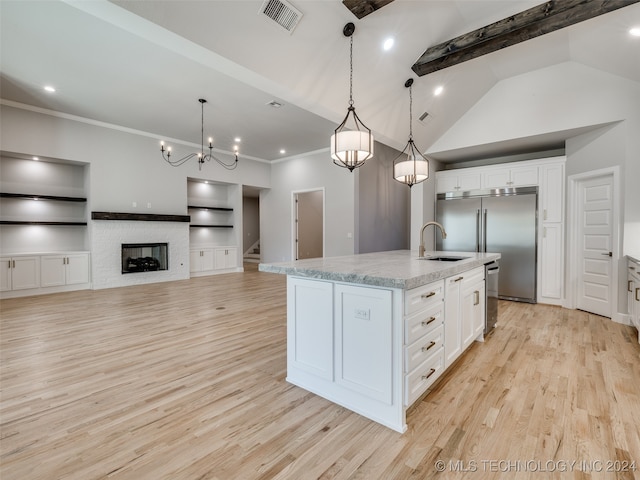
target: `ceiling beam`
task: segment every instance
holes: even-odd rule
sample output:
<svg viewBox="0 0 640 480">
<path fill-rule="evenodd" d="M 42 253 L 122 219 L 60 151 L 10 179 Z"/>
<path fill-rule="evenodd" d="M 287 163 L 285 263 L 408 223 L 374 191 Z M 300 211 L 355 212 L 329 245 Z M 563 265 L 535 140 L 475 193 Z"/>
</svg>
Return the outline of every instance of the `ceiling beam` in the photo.
<svg viewBox="0 0 640 480">
<path fill-rule="evenodd" d="M 342 3 L 359 19 L 364 17 L 388 4 L 394 0 L 343 0 Z"/>
<path fill-rule="evenodd" d="M 558 0 L 547 2 L 486 26 L 427 49 L 411 68 L 418 76 L 422 76 L 534 38 L 638 2 L 639 0 Z"/>
</svg>

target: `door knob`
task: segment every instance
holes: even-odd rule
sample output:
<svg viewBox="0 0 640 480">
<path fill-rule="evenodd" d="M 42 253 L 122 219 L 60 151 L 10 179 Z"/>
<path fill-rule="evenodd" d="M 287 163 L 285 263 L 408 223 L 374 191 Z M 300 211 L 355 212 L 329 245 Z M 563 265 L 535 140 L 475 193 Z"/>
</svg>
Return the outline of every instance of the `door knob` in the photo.
<svg viewBox="0 0 640 480">
<path fill-rule="evenodd" d="M 603 253 L 600 255 L 606 255 L 604 256 L 612 257 L 612 252 L 606 252 L 608 253 Z"/>
</svg>

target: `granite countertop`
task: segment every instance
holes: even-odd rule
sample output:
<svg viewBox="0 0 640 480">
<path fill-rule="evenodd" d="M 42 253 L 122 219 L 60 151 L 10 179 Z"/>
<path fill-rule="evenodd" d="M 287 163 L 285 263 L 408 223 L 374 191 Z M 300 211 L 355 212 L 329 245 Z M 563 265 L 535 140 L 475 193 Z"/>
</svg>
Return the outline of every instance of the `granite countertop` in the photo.
<svg viewBox="0 0 640 480">
<path fill-rule="evenodd" d="M 425 253 L 425 257 L 441 256 L 456 256 L 469 257 L 459 261 L 449 262 L 418 260 L 418 252 L 407 250 L 392 251 L 333 257 L 309 259 L 287 262 L 264 264 L 259 265 L 260 271 L 333 281 L 392 288 L 411 289 L 478 267 L 500 258 L 500 253 L 452 252 L 429 251 Z"/>
</svg>

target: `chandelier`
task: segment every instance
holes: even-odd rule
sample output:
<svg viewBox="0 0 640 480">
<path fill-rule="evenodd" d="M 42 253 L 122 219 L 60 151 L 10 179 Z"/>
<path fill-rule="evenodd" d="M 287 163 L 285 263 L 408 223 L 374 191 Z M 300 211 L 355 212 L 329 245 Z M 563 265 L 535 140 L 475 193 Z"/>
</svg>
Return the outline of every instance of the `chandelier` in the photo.
<svg viewBox="0 0 640 480">
<path fill-rule="evenodd" d="M 213 140 L 210 136 L 208 139 L 208 145 L 209 153 L 205 154 L 204 151 L 204 105 L 208 101 L 201 98 L 197 100 L 201 103 L 201 148 L 200 152 L 195 152 L 176 160 L 171 158 L 171 147 L 167 146 L 165 149 L 164 141 L 161 141 L 161 151 L 163 159 L 172 166 L 177 167 L 182 165 L 191 159 L 197 157 L 199 171 L 205 162 L 213 160 L 228 170 L 232 170 L 236 168 L 238 163 L 238 146 L 234 147 L 235 160 L 231 163 L 224 162 L 213 155 Z"/>
<path fill-rule="evenodd" d="M 351 171 L 363 165 L 365 161 L 371 158 L 373 154 L 374 139 L 370 129 L 360 120 L 355 110 L 353 98 L 353 35 L 355 28 L 354 23 L 348 23 L 343 29 L 343 34 L 350 38 L 350 82 L 349 86 L 350 90 L 348 111 L 342 123 L 335 129 L 334 133 L 331 137 L 331 155 L 334 164 L 348 169 Z"/>
<path fill-rule="evenodd" d="M 413 140 L 412 135 L 412 89 L 413 79 L 408 79 L 405 83 L 405 87 L 409 89 L 410 104 L 409 113 L 409 139 L 407 144 L 398 157 L 394 160 L 393 169 L 393 175 L 395 180 L 411 187 L 415 184 L 422 182 L 429 177 L 429 163 L 427 158 L 420 153 Z"/>
</svg>

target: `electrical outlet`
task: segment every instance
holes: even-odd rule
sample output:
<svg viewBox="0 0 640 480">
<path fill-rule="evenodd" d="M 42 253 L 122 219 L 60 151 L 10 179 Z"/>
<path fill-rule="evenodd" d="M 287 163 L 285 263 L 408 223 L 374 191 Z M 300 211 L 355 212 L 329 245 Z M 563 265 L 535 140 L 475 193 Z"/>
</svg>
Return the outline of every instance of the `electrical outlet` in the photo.
<svg viewBox="0 0 640 480">
<path fill-rule="evenodd" d="M 137 207 L 137 202 L 133 201 L 132 203 L 132 207 L 135 207 L 133 208 Z"/>
<path fill-rule="evenodd" d="M 147 208 L 151 208 L 151 202 L 148 202 L 147 204 Z"/>
</svg>

